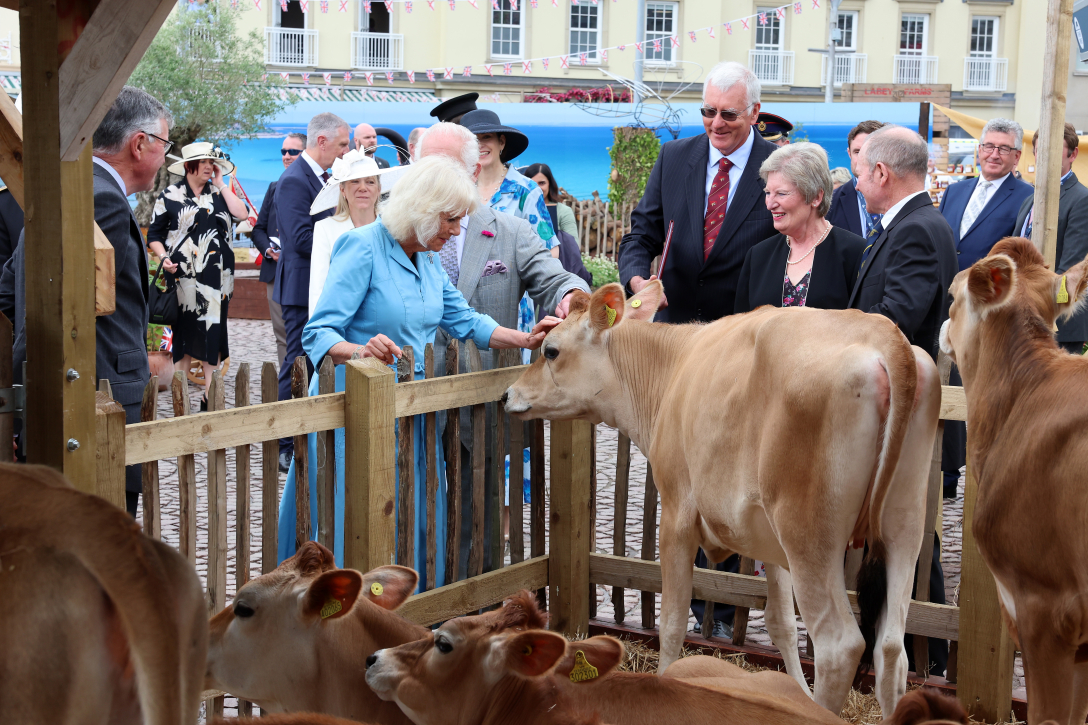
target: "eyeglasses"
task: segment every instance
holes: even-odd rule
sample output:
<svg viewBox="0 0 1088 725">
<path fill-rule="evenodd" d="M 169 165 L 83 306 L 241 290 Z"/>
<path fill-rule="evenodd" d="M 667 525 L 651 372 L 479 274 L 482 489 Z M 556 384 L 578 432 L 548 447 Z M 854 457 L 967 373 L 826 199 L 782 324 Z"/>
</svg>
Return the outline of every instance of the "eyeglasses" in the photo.
<svg viewBox="0 0 1088 725">
<path fill-rule="evenodd" d="M 281 148 L 281 156 L 290 155 L 291 157 L 295 157 L 301 154 L 303 150 L 297 149 L 291 149 Z"/>
<path fill-rule="evenodd" d="M 719 111 L 713 108 L 704 106 L 699 109 L 701 115 L 705 118 L 712 119 L 719 115 L 725 122 L 734 122 L 752 106 L 750 105 L 739 111 L 733 109 L 723 110 Z"/>
<path fill-rule="evenodd" d="M 162 138 L 157 136 L 157 135 L 145 132 L 146 135 L 159 141 L 163 144 L 164 148 L 164 153 L 169 153 L 169 152 L 174 144 L 174 142 Z"/>
<path fill-rule="evenodd" d="M 1003 146 L 1005 145 L 998 146 L 991 143 L 986 143 L 979 146 L 980 151 L 985 155 L 991 155 L 995 150 L 1002 156 L 1007 156 L 1016 150 L 1008 146 Z"/>
</svg>

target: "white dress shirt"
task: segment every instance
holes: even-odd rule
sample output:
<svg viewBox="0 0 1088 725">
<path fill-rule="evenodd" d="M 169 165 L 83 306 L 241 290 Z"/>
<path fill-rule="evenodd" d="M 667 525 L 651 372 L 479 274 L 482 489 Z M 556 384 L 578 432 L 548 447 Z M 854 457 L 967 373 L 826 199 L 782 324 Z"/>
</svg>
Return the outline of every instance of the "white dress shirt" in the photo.
<svg viewBox="0 0 1088 725">
<path fill-rule="evenodd" d="M 754 143 L 755 131 L 750 129 L 746 141 L 730 154 L 726 156 L 711 143 L 708 162 L 706 169 L 706 179 L 704 195 L 704 218 L 707 210 L 710 191 L 715 177 L 719 169 L 719 163 L 722 158 L 728 158 L 733 164 L 729 171 L 729 193 L 727 203 L 727 208 L 731 203 L 750 155 Z"/>
<path fill-rule="evenodd" d="M 354 229 L 354 224 L 350 217 L 340 222 L 332 217 L 328 217 L 317 222 L 314 227 L 312 247 L 310 261 L 310 272 L 308 298 L 309 306 L 309 316 L 313 316 L 330 268 L 331 256 L 336 241 L 345 233 Z"/>
<path fill-rule="evenodd" d="M 114 168 L 108 163 L 98 157 L 93 156 L 92 159 L 93 163 L 105 169 L 119 185 L 124 195 L 128 196 L 126 185 L 122 178 Z"/>
<path fill-rule="evenodd" d="M 891 207 L 888 211 L 884 213 L 881 223 L 885 230 L 890 226 L 898 214 L 907 203 L 909 201 L 919 195 L 924 194 L 928 196 L 928 191 L 922 190 L 905 197 Z"/>
<path fill-rule="evenodd" d="M 305 149 L 300 156 L 307 164 L 321 183 L 325 183 L 321 176 L 326 172 L 319 165 L 308 153 Z"/>
<path fill-rule="evenodd" d="M 965 209 L 970 207 L 975 197 L 982 196 L 982 200 L 979 209 L 984 209 L 993 195 L 1005 182 L 1011 174 L 1010 173 L 992 181 L 987 188 L 982 188 L 983 177 L 978 177 L 978 181 Z"/>
</svg>

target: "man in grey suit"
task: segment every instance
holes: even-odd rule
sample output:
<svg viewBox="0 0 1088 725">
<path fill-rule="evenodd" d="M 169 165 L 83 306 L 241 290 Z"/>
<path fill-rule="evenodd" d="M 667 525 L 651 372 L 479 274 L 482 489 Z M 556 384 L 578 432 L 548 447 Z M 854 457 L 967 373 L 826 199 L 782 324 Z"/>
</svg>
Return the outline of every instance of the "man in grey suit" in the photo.
<svg viewBox="0 0 1088 725">
<path fill-rule="evenodd" d="M 1088 256 L 1088 190 L 1071 170 L 1078 153 L 1079 138 L 1073 125 L 1067 122 L 1064 127 L 1064 137 L 1056 253 L 1056 273 L 1061 274 Z M 1088 312 L 1082 310 L 1070 318 L 1058 322 L 1057 342 L 1073 354 L 1081 354 L 1088 339 Z M 1013 233 L 1030 239 L 1034 219 L 1033 214 L 1034 196 L 1026 198 L 1020 207 Z M 1037 134 L 1032 147 L 1037 148 Z"/>
<path fill-rule="evenodd" d="M 581 279 L 565 270 L 526 221 L 481 204 L 475 212 L 462 218 L 461 234 L 449 240 L 439 256 L 453 283 L 477 312 L 489 315 L 502 326 L 517 328 L 519 301 L 526 290 L 533 299 L 537 310 L 547 314 L 554 310 L 557 317 L 566 317 L 570 294 L 577 289 L 589 292 L 589 288 Z M 479 171 L 479 148 L 475 135 L 463 127 L 453 123 L 439 123 L 429 128 L 420 138 L 417 150 L 419 158 L 439 154 L 459 160 L 474 179 Z M 462 411 L 461 439 L 463 527 L 461 540 L 462 572 L 467 565 L 467 554 L 471 531 L 471 459 L 472 443 L 467 411 Z M 435 341 L 436 375 L 445 373 L 444 355 L 448 338 L 440 328 Z M 492 368 L 491 350 L 481 350 L 483 369 Z M 487 490 L 493 485 L 490 460 L 485 469 L 488 473 Z M 467 372 L 467 356 L 460 357 L 460 372 Z"/>
</svg>

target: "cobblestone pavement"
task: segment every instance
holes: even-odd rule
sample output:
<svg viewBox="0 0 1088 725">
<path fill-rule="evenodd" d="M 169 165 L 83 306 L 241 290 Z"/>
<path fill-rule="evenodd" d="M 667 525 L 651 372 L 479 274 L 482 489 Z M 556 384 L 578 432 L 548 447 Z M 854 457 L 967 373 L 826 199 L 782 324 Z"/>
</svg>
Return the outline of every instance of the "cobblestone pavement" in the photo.
<svg viewBox="0 0 1088 725">
<path fill-rule="evenodd" d="M 235 396 L 235 377 L 241 363 L 250 364 L 250 401 L 254 404 L 261 402 L 260 387 L 261 365 L 276 358 L 275 343 L 269 321 L 229 320 L 231 364 L 225 383 L 225 396 L 228 407 L 233 407 Z M 613 544 L 617 430 L 600 424 L 597 435 L 597 497 L 596 552 L 613 554 Z M 944 569 L 946 598 L 949 603 L 957 603 L 960 574 L 963 477 L 960 482 L 961 498 L 944 501 L 942 528 L 942 564 Z M 637 447 L 632 445 L 627 514 L 626 556 L 639 557 L 641 553 L 644 499 L 647 461 Z M 178 482 L 176 459 L 166 459 L 159 462 L 162 533 L 163 541 L 178 547 Z M 250 530 L 251 536 L 250 577 L 261 573 L 262 525 L 261 445 L 251 445 Z M 227 602 L 232 599 L 237 586 L 235 549 L 237 536 L 235 450 L 227 450 L 228 550 Z M 197 474 L 197 570 L 203 580 L 207 571 L 207 455 L 195 455 Z M 762 610 L 751 610 L 748 634 L 749 643 L 772 647 L 765 625 Z M 637 626 L 641 619 L 640 592 L 625 589 L 624 607 L 626 623 Z M 613 620 L 615 615 L 611 600 L 611 587 L 596 586 L 598 619 Z M 174 416 L 169 390 L 159 394 L 158 413 L 160 418 Z M 1019 655 L 1016 661 L 1014 688 L 1023 688 L 1023 671 Z M 191 410 L 199 410 L 200 390 L 189 385 Z M 799 647 L 805 646 L 805 628 L 798 619 Z M 660 595 L 655 595 L 655 614 L 660 612 Z M 234 711 L 234 701 L 227 699 L 227 713 Z M 689 631 L 697 626 L 695 619 L 689 615 Z M 278 481 L 281 493 L 286 476 L 281 474 Z M 526 504 L 524 521 L 529 521 L 529 508 Z M 529 551 L 527 524 L 525 550 Z"/>
</svg>

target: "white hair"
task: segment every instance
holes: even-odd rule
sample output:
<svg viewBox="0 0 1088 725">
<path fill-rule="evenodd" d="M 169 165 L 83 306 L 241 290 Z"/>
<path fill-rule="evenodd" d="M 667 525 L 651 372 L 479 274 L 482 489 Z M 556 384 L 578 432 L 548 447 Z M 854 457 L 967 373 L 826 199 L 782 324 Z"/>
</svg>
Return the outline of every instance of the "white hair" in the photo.
<svg viewBox="0 0 1088 725">
<path fill-rule="evenodd" d="M 982 143 L 985 143 L 987 133 L 992 132 L 1004 133 L 1013 136 L 1015 140 L 1014 144 L 1014 148 L 1019 151 L 1022 147 L 1023 135 L 1023 130 L 1020 124 L 1013 120 L 1004 118 L 993 118 L 986 123 L 980 136 Z"/>
<path fill-rule="evenodd" d="M 828 158 L 824 149 L 815 143 L 801 142 L 777 148 L 762 164 L 759 173 L 765 183 L 771 173 L 778 173 L 797 188 L 806 204 L 812 203 L 816 198 L 821 189 L 824 195 L 816 213 L 823 218 L 830 209 L 833 186 L 828 164 Z"/>
<path fill-rule="evenodd" d="M 400 242 L 413 236 L 423 245 L 437 235 L 441 216 L 451 214 L 460 216 L 474 212 L 479 204 L 476 186 L 458 162 L 445 156 L 435 155 L 415 161 L 396 183 L 382 209 L 382 221 L 393 237 Z"/>
<path fill-rule="evenodd" d="M 350 132 L 351 128 L 348 123 L 338 116 L 329 112 L 325 112 L 316 115 L 310 121 L 307 128 L 307 148 L 316 148 L 318 144 L 318 137 L 322 136 L 329 140 L 333 140 L 341 128 L 346 129 Z"/>
<path fill-rule="evenodd" d="M 746 102 L 749 107 L 760 102 L 761 88 L 760 81 L 750 69 L 739 63 L 731 61 L 723 61 L 715 65 L 708 73 L 704 82 L 703 93 L 703 100 L 706 101 L 706 91 L 709 86 L 713 86 L 723 92 L 727 91 L 738 83 L 743 83 L 746 91 Z"/>
<path fill-rule="evenodd" d="M 479 144 L 476 135 L 462 125 L 446 122 L 440 122 L 426 129 L 420 137 L 416 145 L 416 153 L 418 158 L 422 159 L 427 154 L 426 150 L 429 140 L 432 144 L 439 137 L 450 139 L 460 143 L 460 149 L 459 158 L 465 169 L 470 174 L 474 173 L 480 157 Z"/>
</svg>

